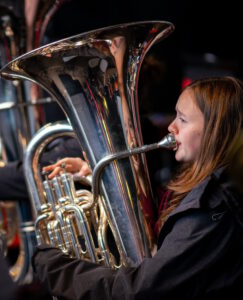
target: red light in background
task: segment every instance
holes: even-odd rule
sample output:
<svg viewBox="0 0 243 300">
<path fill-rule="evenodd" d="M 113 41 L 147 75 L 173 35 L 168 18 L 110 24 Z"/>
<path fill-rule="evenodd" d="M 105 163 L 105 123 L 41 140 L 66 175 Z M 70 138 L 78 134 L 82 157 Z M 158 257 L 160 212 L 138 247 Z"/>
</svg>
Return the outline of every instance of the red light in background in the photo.
<svg viewBox="0 0 243 300">
<path fill-rule="evenodd" d="M 182 79 L 181 89 L 184 90 L 192 81 L 192 79 L 188 77 L 186 77 Z"/>
</svg>

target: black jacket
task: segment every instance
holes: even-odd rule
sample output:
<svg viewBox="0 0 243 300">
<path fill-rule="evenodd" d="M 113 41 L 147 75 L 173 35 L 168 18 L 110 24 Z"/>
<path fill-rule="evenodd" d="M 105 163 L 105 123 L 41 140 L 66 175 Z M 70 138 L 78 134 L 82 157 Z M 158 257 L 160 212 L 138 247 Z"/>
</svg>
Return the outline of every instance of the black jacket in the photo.
<svg viewBox="0 0 243 300">
<path fill-rule="evenodd" d="M 231 203 L 242 205 L 240 196 L 235 193 L 225 179 L 224 172 L 220 169 L 205 180 L 191 191 L 169 217 L 159 235 L 158 250 L 154 258 L 146 258 L 138 267 L 122 268 L 117 271 L 91 263 L 69 258 L 59 250 L 45 246 L 39 248 L 33 258 L 34 267 L 41 281 L 47 284 L 52 294 L 65 299 L 124 299 L 174 299 L 178 296 L 180 300 L 201 299 L 242 299 L 243 295 L 243 230 L 237 214 L 240 207 L 233 214 Z"/>
</svg>

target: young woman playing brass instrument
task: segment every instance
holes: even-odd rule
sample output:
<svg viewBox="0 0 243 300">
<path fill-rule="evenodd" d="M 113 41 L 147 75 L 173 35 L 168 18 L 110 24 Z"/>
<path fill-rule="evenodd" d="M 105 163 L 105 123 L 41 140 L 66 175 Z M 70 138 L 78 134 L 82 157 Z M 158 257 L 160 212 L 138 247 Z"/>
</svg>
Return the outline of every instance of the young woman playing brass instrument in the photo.
<svg viewBox="0 0 243 300">
<path fill-rule="evenodd" d="M 233 142 L 240 133 L 242 126 L 243 89 L 240 81 L 231 77 L 201 79 L 194 82 L 185 89 L 180 96 L 176 105 L 176 117 L 169 127 L 169 131 L 174 134 L 177 144 L 175 151 L 175 159 L 182 163 L 180 170 L 168 185 L 168 192 L 161 203 L 157 225 L 158 231 L 158 251 L 153 257 L 144 259 L 138 267 L 126 267 L 116 270 L 84 261 L 67 257 L 59 250 L 52 247 L 43 245 L 38 248 L 33 258 L 33 265 L 40 280 L 46 283 L 52 295 L 66 299 L 173 299 L 178 296 L 182 299 L 241 299 L 242 295 L 241 286 L 243 282 L 243 236 L 240 212 L 243 206 L 242 197 L 235 187 L 228 174 L 228 169 Z M 74 161 L 66 158 L 67 171 L 80 171 L 82 175 L 86 175 L 90 172 L 86 163 L 78 159 Z M 59 163 L 45 168 L 52 171 L 50 178 L 60 171 Z"/>
</svg>

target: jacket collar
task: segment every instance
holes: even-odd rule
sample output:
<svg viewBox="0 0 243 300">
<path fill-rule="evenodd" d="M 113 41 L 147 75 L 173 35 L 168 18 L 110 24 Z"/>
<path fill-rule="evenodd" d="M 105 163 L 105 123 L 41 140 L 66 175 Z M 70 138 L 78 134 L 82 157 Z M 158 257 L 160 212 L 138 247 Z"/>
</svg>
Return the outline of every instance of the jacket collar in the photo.
<svg viewBox="0 0 243 300">
<path fill-rule="evenodd" d="M 212 182 L 215 178 L 218 182 L 219 181 L 225 169 L 225 167 L 220 167 L 200 183 L 193 188 L 182 200 L 180 204 L 173 210 L 169 217 L 170 217 L 176 214 L 184 211 L 190 209 L 197 209 L 201 207 L 202 205 L 202 199 L 205 192 L 211 181 Z"/>
</svg>

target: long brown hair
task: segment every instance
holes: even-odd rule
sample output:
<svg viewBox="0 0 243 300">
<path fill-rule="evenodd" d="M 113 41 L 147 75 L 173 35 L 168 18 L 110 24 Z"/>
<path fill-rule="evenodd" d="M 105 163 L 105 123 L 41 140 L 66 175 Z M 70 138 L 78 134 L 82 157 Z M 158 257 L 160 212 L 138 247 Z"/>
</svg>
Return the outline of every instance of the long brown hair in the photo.
<svg viewBox="0 0 243 300">
<path fill-rule="evenodd" d="M 195 81 L 185 88 L 190 90 L 194 98 L 195 102 L 203 114 L 204 118 L 204 131 L 199 154 L 196 160 L 189 165 L 183 165 L 177 175 L 172 179 L 168 185 L 168 189 L 172 191 L 172 197 L 168 208 L 161 213 L 159 220 L 159 227 L 161 228 L 170 213 L 180 202 L 185 196 L 189 192 L 199 183 L 201 182 L 215 170 L 222 166 L 227 165 L 228 161 L 230 146 L 235 138 L 239 133 L 242 126 L 243 88 L 242 82 L 235 78 L 231 77 L 218 77 L 214 78 L 208 78 Z"/>
</svg>

